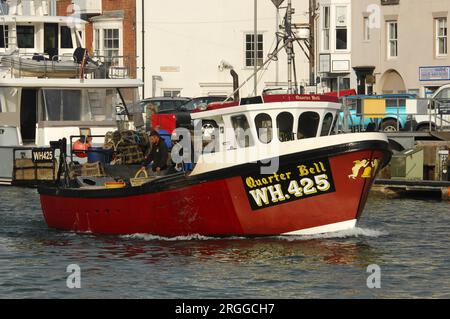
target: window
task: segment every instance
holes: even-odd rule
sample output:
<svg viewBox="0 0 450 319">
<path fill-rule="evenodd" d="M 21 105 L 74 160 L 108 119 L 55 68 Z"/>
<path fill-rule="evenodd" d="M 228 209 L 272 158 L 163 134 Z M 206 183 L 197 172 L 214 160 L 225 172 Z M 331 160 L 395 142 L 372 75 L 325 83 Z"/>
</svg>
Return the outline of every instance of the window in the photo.
<svg viewBox="0 0 450 319">
<path fill-rule="evenodd" d="M 9 34 L 9 27 L 7 26 L 0 26 L 0 48 L 8 48 Z"/>
<path fill-rule="evenodd" d="M 321 132 L 321 136 L 328 136 L 330 132 L 330 130 L 333 124 L 333 116 L 331 113 L 327 113 L 323 121 L 322 129 Z"/>
<path fill-rule="evenodd" d="M 324 7 L 323 8 L 323 50 L 328 51 L 330 48 L 330 7 L 328 6 L 326 6 Z"/>
<path fill-rule="evenodd" d="M 316 137 L 320 121 L 320 117 L 318 113 L 314 112 L 305 112 L 300 115 L 299 122 L 298 126 L 297 139 L 303 139 Z"/>
<path fill-rule="evenodd" d="M 95 47 L 94 49 L 97 56 L 100 56 L 101 54 L 100 49 L 101 51 L 100 38 L 100 29 L 95 29 L 94 31 L 95 37 L 94 35 L 95 39 L 94 45 Z"/>
<path fill-rule="evenodd" d="M 178 90 L 163 90 L 163 96 L 166 97 L 180 97 L 181 95 L 181 90 L 177 89 Z"/>
<path fill-rule="evenodd" d="M 82 106 L 82 95 L 80 90 L 44 90 L 45 111 L 46 115 L 44 117 L 46 121 L 77 121 L 81 120 Z"/>
<path fill-rule="evenodd" d="M 285 142 L 290 141 L 294 139 L 293 134 L 293 126 L 294 118 L 292 114 L 287 112 L 282 112 L 284 113 L 280 113 L 277 117 L 277 122 L 278 134 L 280 142 Z"/>
<path fill-rule="evenodd" d="M 363 23 L 364 31 L 364 41 L 370 41 L 370 26 L 369 17 L 364 17 Z"/>
<path fill-rule="evenodd" d="M 0 88 L 0 112 L 7 113 L 15 113 L 17 110 L 17 105 L 21 103 L 19 103 L 19 98 L 20 94 L 18 94 L 19 89 L 12 87 L 3 87 L 5 88 Z"/>
<path fill-rule="evenodd" d="M 93 41 L 94 45 L 94 50 L 97 56 L 99 56 L 104 66 L 103 71 L 105 74 L 101 76 L 112 77 L 125 77 L 126 69 L 110 68 L 113 67 L 121 67 L 124 63 L 122 56 L 123 48 L 123 39 L 122 22 L 114 21 L 103 22 L 103 21 L 94 23 L 94 29 L 93 33 L 94 37 Z"/>
<path fill-rule="evenodd" d="M 450 89 L 443 89 L 442 91 L 437 94 L 435 98 L 438 99 L 450 99 Z"/>
<path fill-rule="evenodd" d="M 64 49 L 69 49 L 73 48 L 72 33 L 70 28 L 66 26 L 61 26 L 60 32 L 61 34 L 61 48 Z"/>
<path fill-rule="evenodd" d="M 397 21 L 390 21 L 386 24 L 388 24 L 388 57 L 390 58 L 399 56 L 398 55 L 398 25 Z"/>
<path fill-rule="evenodd" d="M 34 48 L 34 36 L 35 32 L 34 30 L 34 26 L 17 26 L 17 43 L 19 48 Z"/>
<path fill-rule="evenodd" d="M 253 67 L 254 65 L 254 53 L 255 47 L 254 34 L 246 34 L 245 37 L 245 66 L 248 67 Z M 262 34 L 258 34 L 257 39 L 257 66 L 261 66 L 263 63 L 263 36 Z"/>
<path fill-rule="evenodd" d="M 447 18 L 439 18 L 437 19 L 436 20 L 436 50 L 437 56 L 443 56 L 447 55 L 448 50 L 447 43 Z"/>
<path fill-rule="evenodd" d="M 111 121 L 115 118 L 113 114 L 115 114 L 115 107 L 118 103 L 117 90 L 103 89 L 99 88 L 94 91 L 89 90 L 71 89 L 59 90 L 61 89 L 43 89 L 42 100 L 42 111 L 40 117 L 40 121 L 104 121 L 106 120 Z M 128 92 L 122 92 L 125 97 Z"/>
<path fill-rule="evenodd" d="M 119 45 L 120 41 L 119 36 L 119 29 L 104 29 L 103 32 L 103 51 L 106 58 L 113 63 L 118 61 L 113 61 L 114 57 L 116 57 L 120 55 L 120 49 Z"/>
<path fill-rule="evenodd" d="M 346 50 L 348 46 L 347 25 L 347 7 L 343 6 L 338 6 L 340 7 L 336 7 L 336 50 Z"/>
<path fill-rule="evenodd" d="M 247 119 L 245 115 L 237 115 L 239 116 L 235 116 L 231 117 L 231 120 L 233 128 L 235 132 L 235 137 L 238 144 L 241 148 L 252 146 L 254 145 L 254 144 L 251 132 L 249 128 L 250 127 Z"/>
<path fill-rule="evenodd" d="M 255 119 L 255 123 L 258 136 L 259 140 L 263 143 L 267 144 L 271 142 L 273 137 L 272 124 L 272 119 L 269 114 L 263 113 L 262 114 L 258 114 Z"/>
</svg>

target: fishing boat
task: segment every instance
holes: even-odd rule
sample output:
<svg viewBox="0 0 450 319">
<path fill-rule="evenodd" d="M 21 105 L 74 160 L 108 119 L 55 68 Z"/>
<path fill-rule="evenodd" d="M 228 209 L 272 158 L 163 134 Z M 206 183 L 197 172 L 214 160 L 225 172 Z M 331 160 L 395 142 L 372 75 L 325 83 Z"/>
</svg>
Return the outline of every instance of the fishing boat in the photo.
<svg viewBox="0 0 450 319">
<path fill-rule="evenodd" d="M 88 185 L 69 181 L 65 163 L 64 150 L 65 142 L 61 142 L 60 178 L 55 185 L 45 185 L 38 188 L 44 218 L 49 227 L 68 231 L 104 234 L 131 234 L 142 233 L 168 237 L 194 235 L 219 236 L 248 236 L 307 235 L 353 229 L 360 218 L 376 175 L 389 161 L 392 155 L 387 137 L 384 133 L 363 133 L 337 134 L 337 124 L 342 105 L 337 97 L 322 95 L 301 95 L 292 86 L 292 74 L 288 71 L 288 91 L 284 94 L 264 95 L 238 99 L 239 86 L 230 96 L 235 100 L 210 104 L 206 109 L 192 113 L 191 117 L 195 124 L 194 137 L 188 131 L 176 130 L 176 134 L 183 136 L 183 157 L 173 154 L 173 162 L 189 161 L 194 153 L 194 167 L 192 172 L 183 172 L 148 178 L 138 183 L 128 180 L 115 181 L 123 184 L 117 188 L 108 187 L 110 182 Z M 292 45 L 295 39 L 288 25 L 279 40 L 280 44 L 268 60 L 273 59 L 285 47 L 288 52 L 288 66 L 292 66 Z M 202 134 L 203 123 L 209 123 L 214 129 L 206 141 Z M 288 0 L 286 23 L 290 23 L 291 4 Z M 266 67 L 267 60 L 258 70 Z"/>
<path fill-rule="evenodd" d="M 194 234 L 213 236 L 244 235 L 248 236 L 271 235 L 303 235 L 350 229 L 354 227 L 361 214 L 377 172 L 387 164 L 391 155 L 387 138 L 383 133 L 359 133 L 339 135 L 332 135 L 333 125 L 341 107 L 337 98 L 311 95 L 273 95 L 261 97 L 260 104 L 246 104 L 245 98 L 239 103 L 222 103 L 221 108 L 216 104 L 214 109 L 196 113 L 193 119 L 214 121 L 218 124 L 219 143 L 215 143 L 216 148 L 213 152 L 207 151 L 200 154 L 193 172 L 189 174 L 182 173 L 156 178 L 136 187 L 129 186 L 118 189 L 103 187 L 77 187 L 45 186 L 38 188 L 45 220 L 50 227 L 71 231 L 110 234 L 126 234 L 143 233 L 164 236 L 178 236 Z"/>
</svg>

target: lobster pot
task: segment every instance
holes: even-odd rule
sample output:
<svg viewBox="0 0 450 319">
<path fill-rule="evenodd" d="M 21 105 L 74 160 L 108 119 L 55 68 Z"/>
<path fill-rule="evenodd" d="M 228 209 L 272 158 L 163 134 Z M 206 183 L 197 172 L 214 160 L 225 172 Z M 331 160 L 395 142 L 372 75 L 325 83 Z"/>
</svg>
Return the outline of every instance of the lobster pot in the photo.
<svg viewBox="0 0 450 319">
<path fill-rule="evenodd" d="M 14 165 L 14 179 L 17 181 L 52 181 L 56 179 L 57 173 L 57 166 L 56 160 L 52 163 L 41 163 L 37 164 L 33 163 L 32 159 L 16 159 Z"/>
<path fill-rule="evenodd" d="M 86 163 L 81 166 L 81 176 L 88 177 L 101 177 L 105 176 L 105 172 L 103 166 L 101 162 L 97 162 L 93 163 Z"/>
<path fill-rule="evenodd" d="M 144 157 L 143 153 L 141 149 L 138 145 L 131 145 L 125 146 L 119 145 L 117 149 L 117 153 L 116 155 L 117 161 L 118 159 L 117 164 L 139 164 L 143 162 L 144 161 Z"/>
</svg>

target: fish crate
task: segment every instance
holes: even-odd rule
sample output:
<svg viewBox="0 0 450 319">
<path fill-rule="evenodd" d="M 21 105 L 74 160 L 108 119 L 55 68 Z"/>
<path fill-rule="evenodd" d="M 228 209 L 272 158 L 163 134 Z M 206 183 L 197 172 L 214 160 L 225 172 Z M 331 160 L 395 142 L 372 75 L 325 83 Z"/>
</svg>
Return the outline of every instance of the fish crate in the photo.
<svg viewBox="0 0 450 319">
<path fill-rule="evenodd" d="M 96 162 L 94 163 L 86 163 L 81 165 L 80 172 L 80 176 L 91 177 L 104 177 L 105 175 L 105 171 L 103 166 L 101 162 Z M 76 168 L 75 171 L 77 170 Z"/>
<path fill-rule="evenodd" d="M 57 169 L 58 169 L 56 160 L 51 163 L 33 163 L 32 159 L 16 159 L 14 163 L 14 181 L 55 181 L 57 174 Z"/>
</svg>

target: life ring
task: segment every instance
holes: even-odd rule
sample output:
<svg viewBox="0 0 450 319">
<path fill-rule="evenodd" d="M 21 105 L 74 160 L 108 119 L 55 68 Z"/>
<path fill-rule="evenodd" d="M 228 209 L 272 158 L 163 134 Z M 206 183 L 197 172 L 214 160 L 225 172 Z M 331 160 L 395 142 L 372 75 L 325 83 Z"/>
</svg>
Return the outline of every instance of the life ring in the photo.
<svg viewBox="0 0 450 319">
<path fill-rule="evenodd" d="M 92 146 L 90 142 L 84 143 L 80 139 L 75 142 L 74 142 L 72 146 L 72 150 L 73 154 L 79 158 L 84 158 L 88 157 L 88 155 L 86 151 Z"/>
</svg>

